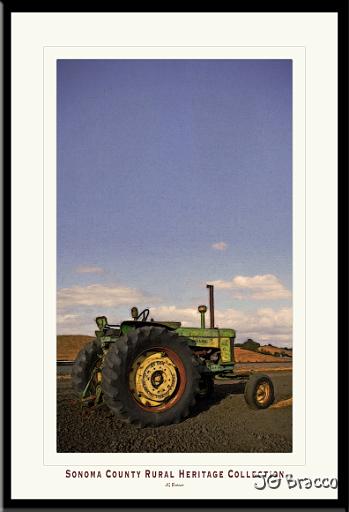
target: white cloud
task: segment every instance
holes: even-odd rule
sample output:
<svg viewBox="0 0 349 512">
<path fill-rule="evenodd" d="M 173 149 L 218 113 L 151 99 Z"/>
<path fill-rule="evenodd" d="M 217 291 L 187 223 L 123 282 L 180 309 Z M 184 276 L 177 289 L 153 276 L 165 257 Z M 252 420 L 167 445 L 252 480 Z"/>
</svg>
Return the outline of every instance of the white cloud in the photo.
<svg viewBox="0 0 349 512">
<path fill-rule="evenodd" d="M 109 285 L 93 284 L 86 286 L 74 286 L 70 288 L 63 288 L 58 291 L 57 298 L 58 308 L 63 309 L 79 306 L 116 307 L 123 304 L 132 305 L 142 300 L 144 297 L 142 292 L 136 289 L 118 285 Z"/>
<path fill-rule="evenodd" d="M 95 273 L 99 274 L 104 272 L 103 268 L 96 266 L 89 266 L 83 265 L 76 268 L 76 270 L 77 273 Z"/>
<path fill-rule="evenodd" d="M 214 243 L 210 246 L 214 249 L 219 251 L 223 251 L 227 249 L 227 243 L 223 241 L 215 243 Z"/>
<path fill-rule="evenodd" d="M 93 335 L 96 328 L 95 320 L 92 315 L 80 314 L 57 314 L 57 334 L 82 334 Z"/>
<path fill-rule="evenodd" d="M 70 323 L 74 323 L 75 320 L 79 318 L 79 315 L 75 314 L 57 314 L 57 324 L 63 324 Z"/>
<path fill-rule="evenodd" d="M 244 311 L 231 308 L 224 310 L 215 310 L 215 324 L 219 327 L 232 328 L 237 331 L 237 338 L 241 343 L 250 337 L 263 344 L 272 343 L 282 346 L 292 344 L 292 308 L 282 308 L 278 309 L 266 308 L 262 308 L 252 311 Z M 152 308 L 151 315 L 155 320 L 181 321 L 183 326 L 200 326 L 200 316 L 196 308 L 178 308 L 175 306 L 162 306 L 157 308 Z M 209 312 L 206 315 L 206 323 L 208 326 L 209 320 Z"/>
<path fill-rule="evenodd" d="M 142 303 L 156 303 L 158 299 L 144 294 L 140 290 L 117 284 L 109 285 L 93 284 L 84 286 L 75 286 L 58 290 L 57 297 L 57 329 L 59 334 L 93 334 L 95 327 L 95 317 L 99 315 L 104 314 L 110 317 L 112 324 L 129 317 L 129 311 L 131 306 Z"/>
<path fill-rule="evenodd" d="M 272 274 L 264 274 L 266 275 L 244 276 L 238 275 L 229 281 L 219 280 L 211 282 L 216 288 L 227 289 L 231 289 L 235 298 L 239 299 L 266 300 L 289 299 L 291 298 L 291 293 L 282 283 L 278 277 Z"/>
<path fill-rule="evenodd" d="M 112 322 L 128 318 L 127 311 L 131 305 L 147 302 L 154 303 L 154 298 L 145 297 L 141 291 L 124 286 L 116 285 L 105 285 L 95 284 L 86 286 L 76 286 L 59 290 L 58 297 L 57 329 L 59 334 L 93 334 L 95 328 L 94 317 L 98 314 L 112 315 Z M 268 308 L 260 308 L 250 311 L 244 311 L 232 308 L 215 310 L 215 322 L 218 327 L 234 328 L 237 332 L 237 341 L 242 342 L 250 337 L 263 344 L 271 343 L 276 345 L 283 346 L 292 344 L 292 309 L 288 307 L 278 309 Z M 167 320 L 180 321 L 183 326 L 200 326 L 200 315 L 195 307 L 179 307 L 172 305 L 164 305 L 151 308 L 150 316 L 156 320 Z M 209 325 L 209 313 L 206 313 L 206 324 Z"/>
<path fill-rule="evenodd" d="M 161 306 L 159 307 L 155 307 L 151 309 L 151 314 L 150 316 L 156 320 L 160 320 L 164 321 L 168 320 L 175 321 L 181 321 L 183 326 L 190 326 L 197 325 L 200 320 L 200 316 L 198 312 L 197 308 L 179 308 L 175 306 Z"/>
<path fill-rule="evenodd" d="M 222 327 L 232 327 L 237 330 L 237 337 L 239 342 L 243 342 L 248 338 L 252 338 L 262 344 L 271 343 L 281 346 L 292 344 L 292 308 L 282 308 L 278 309 L 268 308 L 262 308 L 252 311 L 242 311 L 231 308 L 215 312 L 216 324 Z"/>
</svg>

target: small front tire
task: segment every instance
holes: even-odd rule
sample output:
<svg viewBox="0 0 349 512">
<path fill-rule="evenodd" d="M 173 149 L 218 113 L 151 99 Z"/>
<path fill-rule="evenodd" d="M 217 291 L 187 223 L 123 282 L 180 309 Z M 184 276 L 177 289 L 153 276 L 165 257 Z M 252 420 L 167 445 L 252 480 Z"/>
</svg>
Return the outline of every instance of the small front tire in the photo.
<svg viewBox="0 0 349 512">
<path fill-rule="evenodd" d="M 273 403 L 275 398 L 274 393 L 274 387 L 272 381 L 268 376 L 264 374 L 257 373 L 251 375 L 248 380 L 246 384 L 244 394 L 245 400 L 249 407 L 253 409 L 266 409 Z"/>
</svg>

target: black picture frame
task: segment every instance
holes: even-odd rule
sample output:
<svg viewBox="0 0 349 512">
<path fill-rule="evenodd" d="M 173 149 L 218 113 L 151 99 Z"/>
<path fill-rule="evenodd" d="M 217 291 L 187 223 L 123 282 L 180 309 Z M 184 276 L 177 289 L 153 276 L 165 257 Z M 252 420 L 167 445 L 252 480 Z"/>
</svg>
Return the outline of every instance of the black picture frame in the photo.
<svg viewBox="0 0 349 512">
<path fill-rule="evenodd" d="M 137 508 L 232 508 L 236 510 L 251 508 L 278 509 L 304 508 L 327 509 L 347 509 L 348 454 L 348 397 L 347 393 L 348 387 L 348 251 L 348 89 L 348 5 L 346 0 L 338 1 L 303 2 L 295 1 L 281 4 L 274 1 L 264 2 L 262 11 L 258 2 L 241 2 L 234 4 L 235 12 L 338 12 L 338 88 L 339 99 L 338 118 L 338 149 L 339 153 L 338 172 L 338 203 L 339 239 L 338 254 L 339 276 L 338 315 L 339 327 L 338 344 L 339 350 L 337 383 L 331 383 L 338 386 L 338 464 L 339 486 L 337 500 L 303 500 L 299 499 L 285 500 L 259 500 L 257 505 L 255 500 L 216 500 L 213 495 L 212 500 L 128 500 L 40 499 L 26 500 L 11 498 L 11 330 L 10 326 L 11 310 L 11 206 L 11 136 L 11 14 L 17 12 L 109 12 L 114 6 L 105 1 L 94 4 L 88 2 L 76 3 L 61 1 L 41 5 L 37 2 L 3 1 L 3 25 L 4 87 L 3 102 L 4 106 L 3 159 L 3 346 L 3 454 L 3 504 L 4 508 L 30 508 L 37 509 L 62 508 L 66 509 Z"/>
</svg>

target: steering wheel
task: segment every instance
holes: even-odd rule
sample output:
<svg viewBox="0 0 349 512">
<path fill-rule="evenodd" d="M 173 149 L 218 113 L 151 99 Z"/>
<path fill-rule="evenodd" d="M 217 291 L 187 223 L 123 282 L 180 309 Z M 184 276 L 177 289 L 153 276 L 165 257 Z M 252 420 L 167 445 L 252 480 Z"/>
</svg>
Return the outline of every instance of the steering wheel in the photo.
<svg viewBox="0 0 349 512">
<path fill-rule="evenodd" d="M 148 317 L 150 312 L 149 309 L 145 308 L 147 309 L 145 309 L 138 315 L 136 319 L 137 321 L 142 317 L 141 321 L 146 321 Z"/>
</svg>

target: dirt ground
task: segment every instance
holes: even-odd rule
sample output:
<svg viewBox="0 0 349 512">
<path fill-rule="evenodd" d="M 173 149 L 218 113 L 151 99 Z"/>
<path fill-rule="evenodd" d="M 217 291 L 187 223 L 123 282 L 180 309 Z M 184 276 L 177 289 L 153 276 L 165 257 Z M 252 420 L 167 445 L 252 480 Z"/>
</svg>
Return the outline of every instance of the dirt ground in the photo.
<svg viewBox="0 0 349 512">
<path fill-rule="evenodd" d="M 214 395 L 209 399 L 202 399 L 196 406 L 191 416 L 180 424 L 155 428 L 140 429 L 124 423 L 116 418 L 105 405 L 92 409 L 82 409 L 72 393 L 69 374 L 58 376 L 57 417 L 57 452 L 89 452 L 93 453 L 104 452 L 137 452 L 193 452 L 292 452 L 292 371 L 270 371 L 269 374 L 273 381 L 275 389 L 275 405 L 266 410 L 252 411 L 245 402 L 242 387 L 229 381 L 216 382 Z"/>
</svg>

